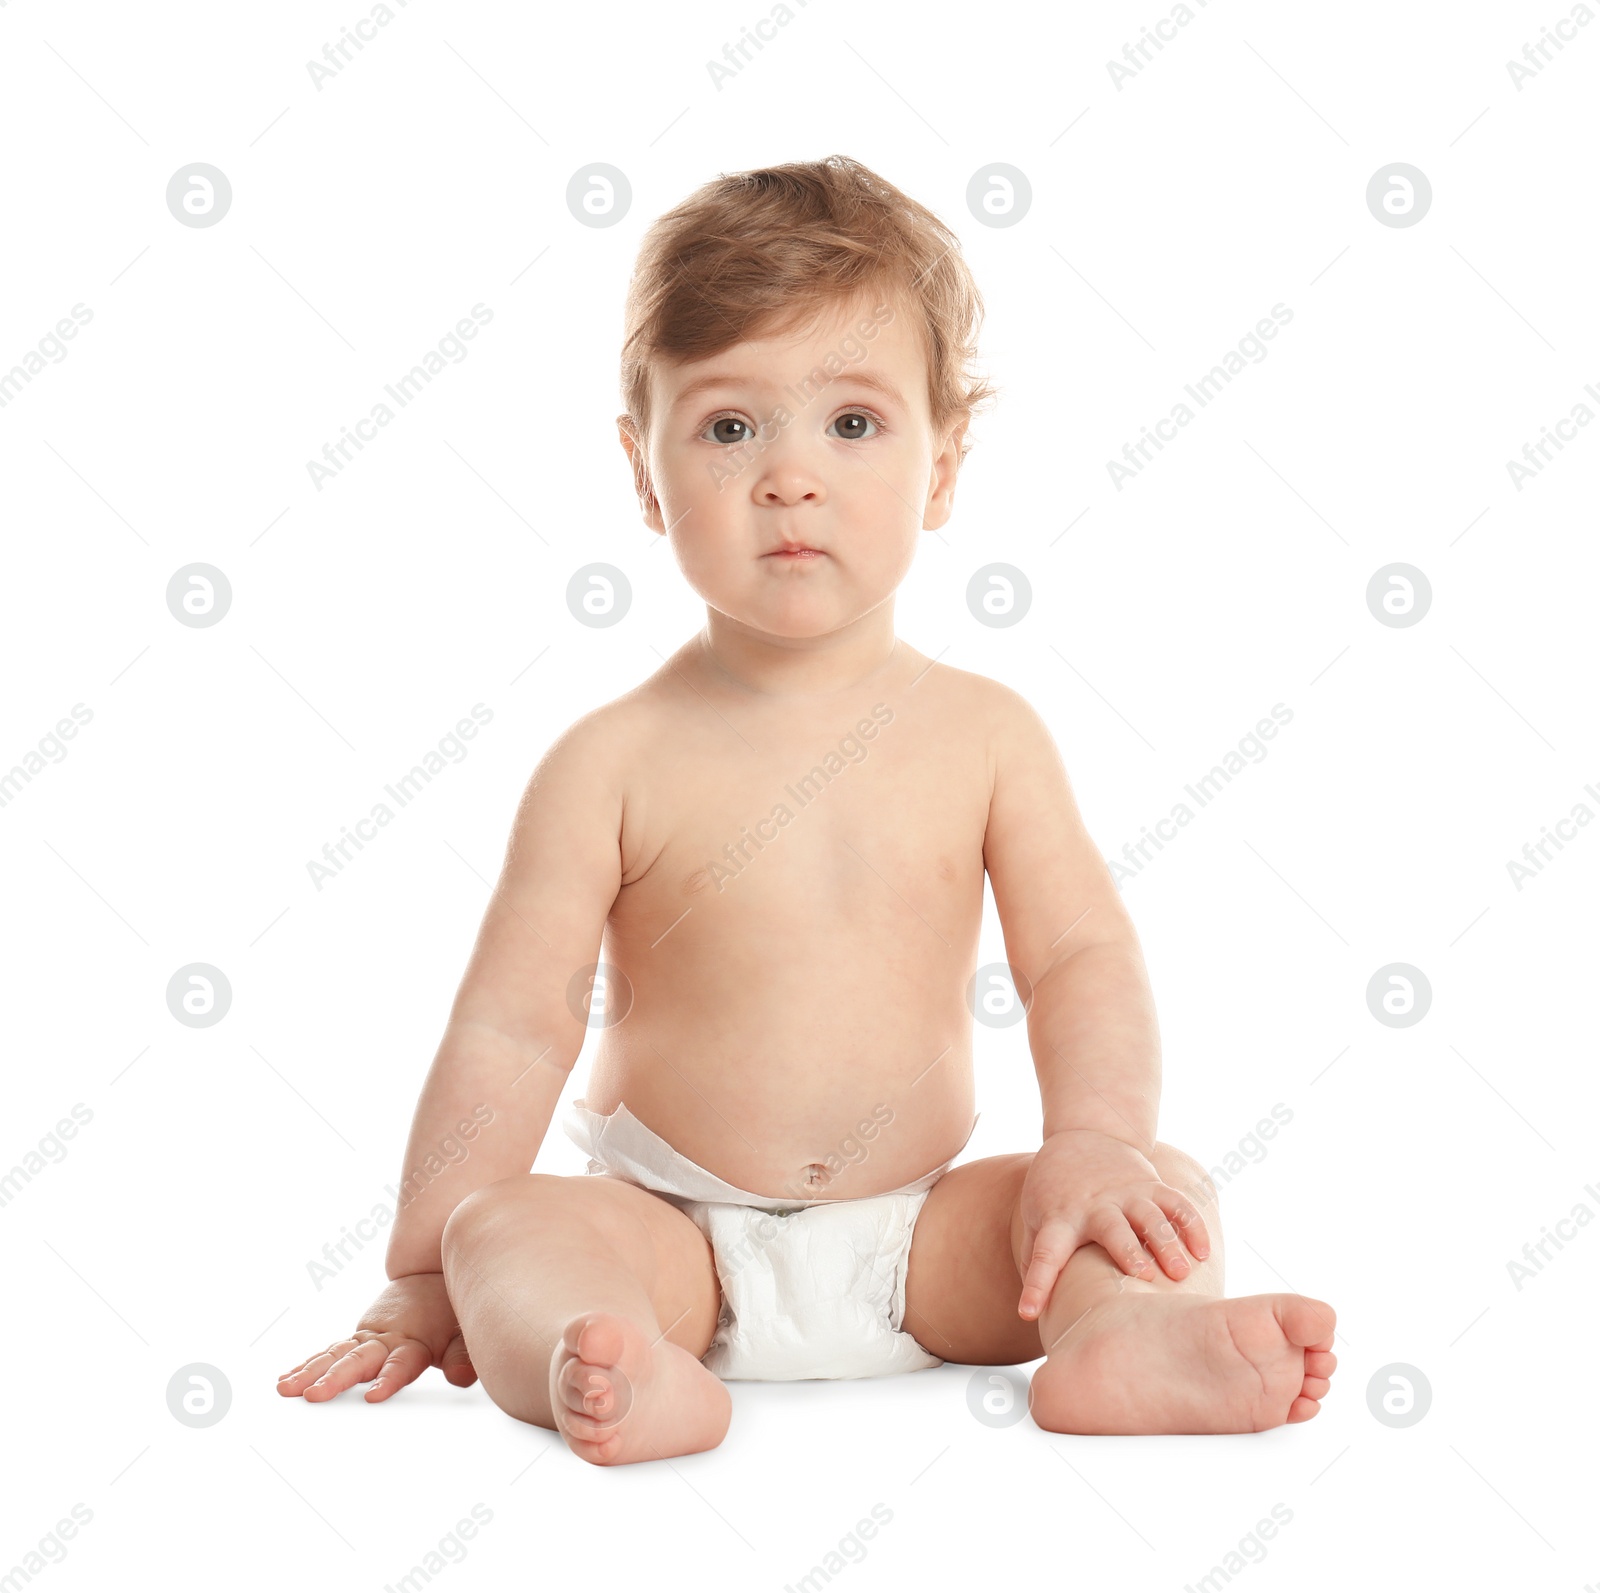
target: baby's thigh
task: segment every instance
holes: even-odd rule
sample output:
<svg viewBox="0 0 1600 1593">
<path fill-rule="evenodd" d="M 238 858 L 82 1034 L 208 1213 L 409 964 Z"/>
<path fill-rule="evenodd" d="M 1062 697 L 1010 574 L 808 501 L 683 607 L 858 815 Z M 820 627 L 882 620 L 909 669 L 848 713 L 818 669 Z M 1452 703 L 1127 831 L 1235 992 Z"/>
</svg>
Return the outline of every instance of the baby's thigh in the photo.
<svg viewBox="0 0 1600 1593">
<path fill-rule="evenodd" d="M 1013 1224 L 1021 1189 L 1034 1153 L 1020 1153 L 987 1158 L 955 1167 L 936 1183 L 917 1218 L 908 1259 L 904 1327 L 927 1351 L 948 1361 L 972 1365 L 1017 1365 L 1044 1355 L 1037 1323 L 1026 1321 L 1016 1314 L 1022 1288 L 1013 1245 Z"/>
<path fill-rule="evenodd" d="M 473 1193 L 451 1216 L 445 1230 L 446 1277 L 452 1296 L 479 1288 L 510 1292 L 536 1310 L 541 1306 L 564 1319 L 584 1309 L 612 1309 L 617 1265 L 646 1293 L 665 1337 L 700 1356 L 708 1348 L 720 1312 L 720 1291 L 709 1241 L 689 1217 L 655 1193 L 605 1174 L 563 1176 L 528 1173 L 500 1180 Z"/>
</svg>

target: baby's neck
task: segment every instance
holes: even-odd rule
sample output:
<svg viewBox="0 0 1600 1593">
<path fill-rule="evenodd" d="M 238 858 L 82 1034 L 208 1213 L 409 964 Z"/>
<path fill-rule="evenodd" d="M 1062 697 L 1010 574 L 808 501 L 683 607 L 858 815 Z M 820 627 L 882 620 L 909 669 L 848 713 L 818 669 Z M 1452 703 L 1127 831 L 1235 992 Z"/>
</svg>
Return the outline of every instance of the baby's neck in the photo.
<svg viewBox="0 0 1600 1593">
<path fill-rule="evenodd" d="M 707 625 L 681 653 L 682 662 L 694 661 L 713 680 L 734 691 L 763 696 L 823 696 L 855 690 L 890 667 L 905 649 L 894 634 L 892 602 L 888 602 L 840 630 L 821 636 L 797 638 L 764 634 L 709 608 Z"/>
</svg>

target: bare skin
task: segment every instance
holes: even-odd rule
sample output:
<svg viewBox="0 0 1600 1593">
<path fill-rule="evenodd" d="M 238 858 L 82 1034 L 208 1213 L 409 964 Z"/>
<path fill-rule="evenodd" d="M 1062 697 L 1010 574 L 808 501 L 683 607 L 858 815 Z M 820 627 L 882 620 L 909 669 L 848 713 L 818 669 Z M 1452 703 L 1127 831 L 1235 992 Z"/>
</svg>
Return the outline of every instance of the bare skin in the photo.
<svg viewBox="0 0 1600 1593">
<path fill-rule="evenodd" d="M 355 1332 L 284 1376 L 280 1392 L 319 1402 L 363 1381 L 381 1401 L 433 1364 L 458 1384 L 477 1378 L 510 1415 L 560 1431 L 575 1454 L 601 1465 L 712 1448 L 730 1420 L 728 1391 L 702 1364 L 721 1304 L 708 1241 L 671 1203 L 617 1179 L 528 1174 L 584 1038 L 586 1002 L 607 1015 L 584 1100 L 601 1113 L 621 1103 L 689 1159 L 737 1186 L 768 1195 L 854 1199 L 905 1185 L 959 1152 L 974 1122 L 971 1006 L 985 879 L 991 882 L 1026 1015 L 1044 1115 L 1040 1150 L 958 1166 L 934 1187 L 915 1229 L 905 1325 L 935 1356 L 976 1365 L 1048 1358 L 1034 1377 L 1033 1416 L 1053 1431 L 1245 1432 L 1314 1416 L 1333 1369 L 1331 1308 L 1292 1294 L 1221 1300 L 1220 1228 L 1205 1175 L 1155 1137 L 1160 1045 L 1137 935 L 1081 818 L 1049 730 L 1008 687 L 930 659 L 894 635 L 893 598 L 923 531 L 948 521 L 963 427 L 932 423 L 920 340 L 910 315 L 870 295 L 801 329 L 655 374 L 649 423 L 621 426 L 650 530 L 665 537 L 707 607 L 707 626 L 634 691 L 578 721 L 545 753 L 519 810 L 501 876 L 416 1112 L 388 1263 L 392 1283 Z M 863 354 L 784 423 L 774 407 L 852 335 Z M 764 446 L 729 446 L 772 421 Z"/>
</svg>

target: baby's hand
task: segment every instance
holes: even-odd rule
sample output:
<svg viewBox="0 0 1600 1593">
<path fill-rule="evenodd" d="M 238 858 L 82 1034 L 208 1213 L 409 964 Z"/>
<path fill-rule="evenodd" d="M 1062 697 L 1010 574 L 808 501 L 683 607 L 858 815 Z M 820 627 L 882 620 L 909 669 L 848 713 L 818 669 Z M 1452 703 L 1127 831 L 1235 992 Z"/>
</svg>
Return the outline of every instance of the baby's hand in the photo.
<svg viewBox="0 0 1600 1593">
<path fill-rule="evenodd" d="M 1209 1238 L 1198 1212 L 1182 1194 L 1162 1182 L 1153 1164 L 1133 1146 L 1096 1130 L 1070 1130 L 1053 1133 L 1034 1157 L 1022 1189 L 1024 1280 L 1018 1310 L 1026 1320 L 1040 1316 L 1066 1263 L 1080 1246 L 1097 1242 L 1127 1274 L 1149 1279 L 1157 1276 L 1149 1255 L 1155 1254 L 1167 1275 L 1177 1281 L 1187 1276 L 1191 1268 L 1178 1234 L 1199 1261 L 1209 1255 Z"/>
<path fill-rule="evenodd" d="M 313 1356 L 279 1379 L 278 1390 L 282 1395 L 320 1402 L 331 1398 L 358 1382 L 375 1382 L 365 1395 L 367 1402 L 382 1402 L 432 1365 L 440 1366 L 449 1382 L 464 1387 L 477 1381 L 441 1273 L 424 1273 L 402 1277 L 391 1282 L 363 1316 L 353 1336 Z"/>
</svg>

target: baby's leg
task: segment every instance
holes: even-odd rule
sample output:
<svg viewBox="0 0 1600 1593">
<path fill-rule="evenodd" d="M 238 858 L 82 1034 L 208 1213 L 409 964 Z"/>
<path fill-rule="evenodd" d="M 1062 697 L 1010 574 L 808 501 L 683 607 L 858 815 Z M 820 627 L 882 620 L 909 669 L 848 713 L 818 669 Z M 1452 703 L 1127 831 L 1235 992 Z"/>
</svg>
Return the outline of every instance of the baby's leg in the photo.
<svg viewBox="0 0 1600 1593">
<path fill-rule="evenodd" d="M 699 1363 L 716 1329 L 721 1297 L 708 1241 L 689 1217 L 652 1193 L 610 1177 L 525 1174 L 476 1190 L 450 1217 L 443 1236 L 445 1281 L 474 1367 L 493 1401 L 516 1418 L 559 1431 L 580 1458 L 606 1465 L 698 1452 L 720 1444 L 731 1418 L 731 1398 L 719 1379 Z"/>
<path fill-rule="evenodd" d="M 1078 1250 L 1063 1270 L 1039 1324 L 1046 1363 L 1034 1374 L 1029 1405 L 1037 1424 L 1049 1430 L 1093 1434 L 1247 1432 L 1314 1417 L 1335 1366 L 1333 1309 L 1322 1302 L 1288 1292 L 1222 1299 L 1222 1243 L 1214 1185 L 1197 1163 L 1172 1147 L 1157 1144 L 1151 1159 L 1165 1182 L 1189 1195 L 1205 1223 L 1211 1243 L 1209 1257 L 1176 1282 L 1157 1269 L 1153 1281 L 1129 1277 L 1094 1243 Z M 1020 1252 L 1020 1219 L 1014 1226 L 1014 1244 Z"/>
</svg>

